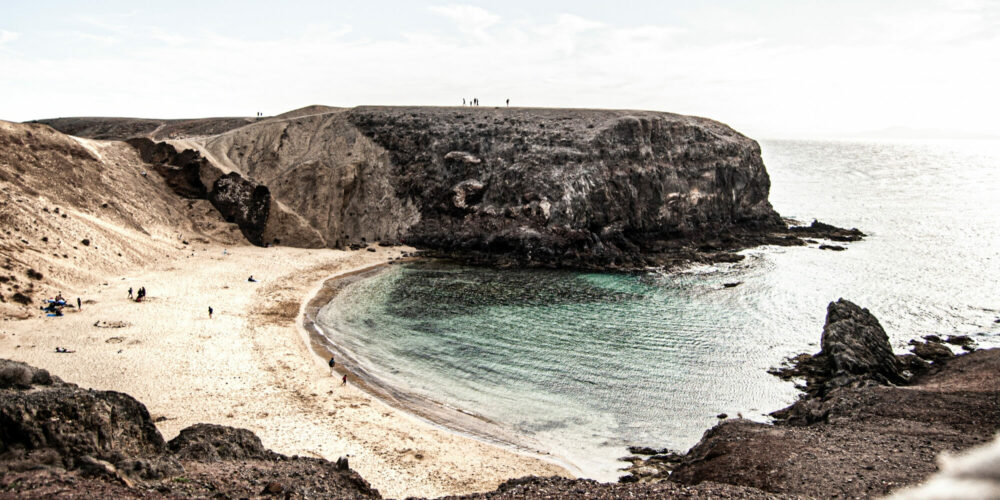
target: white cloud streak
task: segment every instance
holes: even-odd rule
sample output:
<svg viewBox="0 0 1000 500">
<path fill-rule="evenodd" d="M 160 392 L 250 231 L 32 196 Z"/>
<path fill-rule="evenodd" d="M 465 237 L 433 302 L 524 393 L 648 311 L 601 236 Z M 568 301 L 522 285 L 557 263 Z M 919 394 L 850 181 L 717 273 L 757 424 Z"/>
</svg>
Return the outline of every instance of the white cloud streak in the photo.
<svg viewBox="0 0 1000 500">
<path fill-rule="evenodd" d="M 0 110 L 11 111 L 13 120 L 76 114 L 138 115 L 172 117 L 229 114 L 277 113 L 308 104 L 459 104 L 462 98 L 478 97 L 484 105 L 498 105 L 509 97 L 515 105 L 656 109 L 713 117 L 755 136 L 820 136 L 899 125 L 917 128 L 959 128 L 1000 133 L 994 119 L 1000 112 L 1000 100 L 992 98 L 1000 79 L 1000 30 L 991 29 L 997 9 L 967 1 L 961 8 L 876 14 L 865 25 L 843 30 L 843 38 L 778 40 L 773 26 L 759 20 L 740 23 L 738 13 L 717 10 L 680 25 L 617 26 L 569 13 L 544 20 L 512 20 L 476 6 L 452 5 L 430 8 L 452 24 L 450 30 L 411 29 L 396 39 L 373 39 L 347 28 L 308 31 L 296 36 L 253 40 L 212 34 L 176 35 L 155 27 L 132 27 L 107 22 L 110 37 L 121 38 L 121 52 L 82 57 L 37 57 L 0 52 L 0 65 L 25 78 L 0 81 L 0 95 L 20 94 L 17 103 L 0 101 Z"/>
</svg>

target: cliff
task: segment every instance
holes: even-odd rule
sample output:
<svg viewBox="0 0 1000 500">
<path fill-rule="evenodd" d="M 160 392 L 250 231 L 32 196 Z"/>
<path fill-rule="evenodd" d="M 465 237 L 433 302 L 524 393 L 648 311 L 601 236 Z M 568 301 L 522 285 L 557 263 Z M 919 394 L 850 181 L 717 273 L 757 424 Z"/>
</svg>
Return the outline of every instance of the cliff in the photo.
<svg viewBox="0 0 1000 500">
<path fill-rule="evenodd" d="M 804 244 L 797 234 L 789 231 L 767 200 L 770 183 L 757 143 L 722 124 L 708 119 L 649 111 L 495 108 L 365 107 L 346 109 L 312 107 L 234 127 L 230 119 L 125 127 L 115 120 L 102 127 L 97 119 L 64 119 L 45 121 L 66 131 L 122 139 L 132 135 L 161 139 L 167 129 L 177 150 L 195 148 L 212 167 L 267 188 L 271 200 L 282 208 L 283 222 L 303 226 L 293 231 L 281 231 L 277 222 L 261 221 L 249 241 L 287 245 L 341 247 L 376 242 L 404 242 L 434 253 L 492 265 L 557 266 L 609 269 L 631 269 L 696 261 L 738 260 L 735 251 L 758 244 Z M 201 132 L 226 129 L 213 136 Z"/>
</svg>

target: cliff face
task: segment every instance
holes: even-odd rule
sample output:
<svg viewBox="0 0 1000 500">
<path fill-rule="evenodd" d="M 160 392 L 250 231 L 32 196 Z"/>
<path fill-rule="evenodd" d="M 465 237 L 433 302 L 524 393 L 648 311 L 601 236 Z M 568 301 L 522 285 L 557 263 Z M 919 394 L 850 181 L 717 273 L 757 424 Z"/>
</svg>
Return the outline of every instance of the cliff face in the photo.
<svg viewBox="0 0 1000 500">
<path fill-rule="evenodd" d="M 720 123 L 702 118 L 646 111 L 494 108 L 364 107 L 348 109 L 310 107 L 233 128 L 230 119 L 173 122 L 153 131 L 142 129 L 138 135 L 160 138 L 168 127 L 176 150 L 197 149 L 200 171 L 239 175 L 241 196 L 258 216 L 234 218 L 251 243 L 338 247 L 376 242 L 404 242 L 438 254 L 492 265 L 563 266 L 606 269 L 626 269 L 700 261 L 738 260 L 735 251 L 758 244 L 803 244 L 800 236 L 825 236 L 818 230 L 806 234 L 789 231 L 767 200 L 770 184 L 757 143 Z M 94 119 L 51 120 L 52 126 L 87 124 L 86 130 L 128 132 L 112 119 L 107 127 Z M 193 171 L 164 171 L 172 187 L 195 175 Z M 217 128 L 227 131 L 207 136 L 198 134 Z M 209 194 L 218 186 L 202 182 Z M 848 239 L 858 239 L 861 233 L 844 233 Z"/>
<path fill-rule="evenodd" d="M 756 143 L 717 121 L 656 112 L 589 110 L 389 107 L 363 107 L 269 120 L 191 143 L 213 158 L 267 186 L 274 197 L 321 234 L 327 247 L 397 240 L 442 253 L 489 263 L 631 268 L 663 263 L 663 257 L 709 245 L 711 251 L 740 248 L 742 234 L 785 228 L 767 200 L 770 183 Z"/>
<path fill-rule="evenodd" d="M 524 264 L 528 262 L 638 266 L 655 263 L 644 259 L 676 241 L 715 235 L 735 227 L 772 228 L 782 224 L 766 199 L 770 186 L 757 143 L 714 121 L 664 113 L 591 110 L 550 110 L 387 108 L 358 108 L 349 112 L 349 121 L 389 153 L 397 198 L 415 200 L 422 218 L 405 235 L 407 243 L 442 250 L 511 256 Z"/>
</svg>

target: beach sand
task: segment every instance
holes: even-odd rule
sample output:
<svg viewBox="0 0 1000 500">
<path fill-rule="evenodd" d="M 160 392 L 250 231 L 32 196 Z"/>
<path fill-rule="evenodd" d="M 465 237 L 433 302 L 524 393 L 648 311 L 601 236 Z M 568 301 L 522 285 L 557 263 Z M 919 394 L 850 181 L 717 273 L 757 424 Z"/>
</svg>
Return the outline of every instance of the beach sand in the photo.
<svg viewBox="0 0 1000 500">
<path fill-rule="evenodd" d="M 197 245 L 185 257 L 161 261 L 133 274 L 109 276 L 83 290 L 65 290 L 67 300 L 74 302 L 78 295 L 84 299 L 82 311 L 71 311 L 61 318 L 38 317 L 0 322 L 0 355 L 50 370 L 53 374 L 84 387 L 125 392 L 144 402 L 167 440 L 187 426 L 201 422 L 248 428 L 259 436 L 265 446 L 283 454 L 319 457 L 331 460 L 347 455 L 353 467 L 386 497 L 435 496 L 491 490 L 505 479 L 530 475 L 568 475 L 567 471 L 554 463 L 453 433 L 389 406 L 331 374 L 326 362 L 312 351 L 300 318 L 304 303 L 332 276 L 384 263 L 407 249 L 378 247 L 376 252 L 230 246 Z M 127 289 L 146 286 L 147 300 L 138 304 L 127 298 Z M 56 346 L 74 350 L 69 354 L 55 353 Z M 208 306 L 214 308 L 214 318 L 208 318 Z M 247 282 L 252 274 L 259 282 Z"/>
</svg>

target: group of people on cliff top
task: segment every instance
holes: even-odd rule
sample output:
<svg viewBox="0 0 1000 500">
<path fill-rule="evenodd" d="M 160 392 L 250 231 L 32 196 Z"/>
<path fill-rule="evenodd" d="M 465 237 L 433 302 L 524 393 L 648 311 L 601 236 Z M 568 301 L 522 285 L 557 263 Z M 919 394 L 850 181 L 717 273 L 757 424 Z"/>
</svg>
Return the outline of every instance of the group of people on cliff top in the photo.
<svg viewBox="0 0 1000 500">
<path fill-rule="evenodd" d="M 478 98 L 472 98 L 468 100 L 468 105 L 471 106 L 480 106 Z M 462 100 L 462 106 L 466 106 L 467 101 L 464 97 Z M 509 97 L 506 100 L 506 106 L 509 107 L 510 101 Z"/>
</svg>

